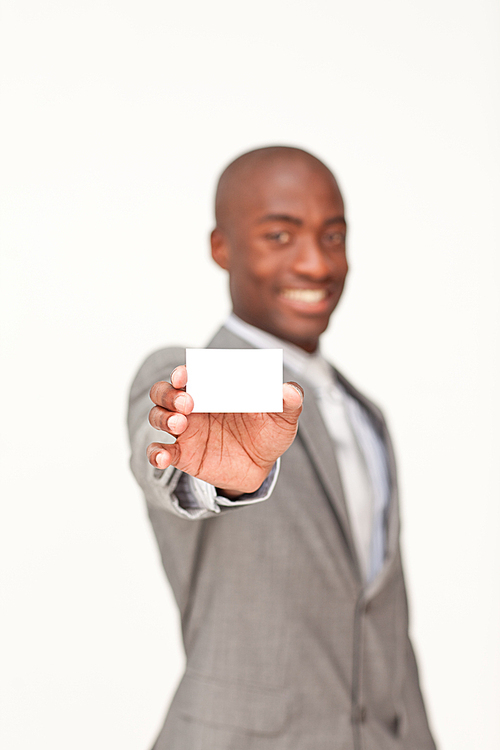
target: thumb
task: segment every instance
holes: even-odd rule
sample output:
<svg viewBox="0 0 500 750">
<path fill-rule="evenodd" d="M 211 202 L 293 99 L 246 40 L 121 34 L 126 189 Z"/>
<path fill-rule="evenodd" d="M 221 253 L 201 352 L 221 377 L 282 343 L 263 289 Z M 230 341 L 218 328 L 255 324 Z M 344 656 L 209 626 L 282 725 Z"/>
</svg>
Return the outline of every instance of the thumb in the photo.
<svg viewBox="0 0 500 750">
<path fill-rule="evenodd" d="M 283 417 L 287 419 L 297 420 L 302 410 L 304 396 L 304 392 L 301 386 L 295 382 L 288 382 L 283 385 Z"/>
</svg>

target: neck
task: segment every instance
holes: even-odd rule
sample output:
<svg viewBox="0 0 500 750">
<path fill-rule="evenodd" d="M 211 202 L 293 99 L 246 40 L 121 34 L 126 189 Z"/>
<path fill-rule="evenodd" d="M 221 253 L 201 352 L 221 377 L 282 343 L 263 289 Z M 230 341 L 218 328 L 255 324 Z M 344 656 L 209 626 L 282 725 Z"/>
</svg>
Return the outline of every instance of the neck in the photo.
<svg viewBox="0 0 500 750">
<path fill-rule="evenodd" d="M 283 334 L 283 332 L 275 330 L 272 326 L 263 325 L 248 318 L 248 317 L 238 313 L 233 309 L 231 314 L 237 319 L 259 330 L 294 346 L 304 351 L 308 354 L 312 354 L 319 350 L 319 337 L 307 341 L 294 339 Z"/>
</svg>

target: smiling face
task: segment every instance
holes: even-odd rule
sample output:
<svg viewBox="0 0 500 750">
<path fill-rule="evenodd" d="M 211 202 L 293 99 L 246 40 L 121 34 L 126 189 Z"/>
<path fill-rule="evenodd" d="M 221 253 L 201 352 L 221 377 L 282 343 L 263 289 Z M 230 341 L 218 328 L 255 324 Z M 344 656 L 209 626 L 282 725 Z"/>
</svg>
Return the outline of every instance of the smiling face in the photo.
<svg viewBox="0 0 500 750">
<path fill-rule="evenodd" d="M 346 229 L 343 200 L 333 176 L 322 163 L 304 152 L 290 149 L 278 149 L 266 159 L 251 159 L 228 184 L 219 186 L 217 227 L 212 234 L 212 254 L 217 263 L 229 271 L 233 310 L 242 320 L 311 352 L 316 349 L 319 336 L 327 327 L 329 319 L 341 296 L 348 268 L 345 247 Z"/>
</svg>

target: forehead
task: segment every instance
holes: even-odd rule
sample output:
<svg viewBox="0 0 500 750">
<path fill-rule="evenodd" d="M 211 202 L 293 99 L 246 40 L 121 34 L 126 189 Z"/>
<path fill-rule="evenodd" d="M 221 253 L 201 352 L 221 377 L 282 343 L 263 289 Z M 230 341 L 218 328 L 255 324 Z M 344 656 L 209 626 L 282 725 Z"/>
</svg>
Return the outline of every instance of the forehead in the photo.
<svg viewBox="0 0 500 750">
<path fill-rule="evenodd" d="M 235 196 L 239 204 L 237 213 L 241 218 L 256 219 L 261 214 L 291 214 L 296 216 L 311 215 L 343 215 L 344 210 L 342 196 L 333 176 L 323 165 L 310 164 L 303 161 L 279 161 L 269 164 L 256 165 L 244 175 Z"/>
</svg>

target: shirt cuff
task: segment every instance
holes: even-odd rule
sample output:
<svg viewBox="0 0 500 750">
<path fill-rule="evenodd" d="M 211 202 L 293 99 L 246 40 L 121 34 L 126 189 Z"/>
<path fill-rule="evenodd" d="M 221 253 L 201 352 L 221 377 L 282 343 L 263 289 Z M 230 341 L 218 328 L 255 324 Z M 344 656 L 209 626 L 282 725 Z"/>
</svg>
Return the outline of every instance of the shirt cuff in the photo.
<svg viewBox="0 0 500 750">
<path fill-rule="evenodd" d="M 209 513 L 220 513 L 223 507 L 229 507 L 249 505 L 267 500 L 271 495 L 276 483 L 279 472 L 280 460 L 279 458 L 262 484 L 255 492 L 243 494 L 235 499 L 231 499 L 217 494 L 217 488 L 204 481 L 186 474 L 181 475 L 175 488 L 175 496 L 178 502 L 179 510 L 183 510 L 193 519 Z"/>
</svg>

